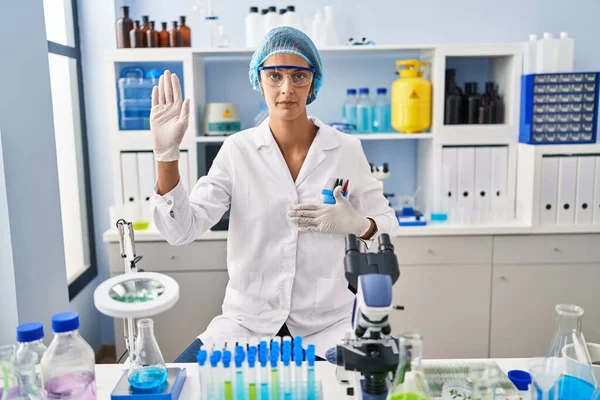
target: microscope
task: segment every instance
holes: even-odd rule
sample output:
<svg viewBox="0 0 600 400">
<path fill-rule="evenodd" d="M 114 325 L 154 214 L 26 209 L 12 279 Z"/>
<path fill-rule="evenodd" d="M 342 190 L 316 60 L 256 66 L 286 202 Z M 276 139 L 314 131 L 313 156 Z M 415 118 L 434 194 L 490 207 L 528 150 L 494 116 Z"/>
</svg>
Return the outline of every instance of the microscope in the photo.
<svg viewBox="0 0 600 400">
<path fill-rule="evenodd" d="M 381 234 L 379 238 L 378 253 L 361 253 L 360 243 L 355 235 L 347 235 L 344 263 L 345 275 L 351 289 L 356 292 L 356 296 L 352 319 L 352 330 L 347 333 L 341 344 L 329 350 L 327 354 L 327 360 L 338 365 L 337 375 L 339 380 L 348 381 L 353 387 L 347 391 L 356 400 L 385 400 L 399 362 L 399 349 L 398 340 L 390 336 L 389 315 L 392 311 L 392 287 L 399 277 L 400 273 L 397 259 L 388 234 Z"/>
</svg>

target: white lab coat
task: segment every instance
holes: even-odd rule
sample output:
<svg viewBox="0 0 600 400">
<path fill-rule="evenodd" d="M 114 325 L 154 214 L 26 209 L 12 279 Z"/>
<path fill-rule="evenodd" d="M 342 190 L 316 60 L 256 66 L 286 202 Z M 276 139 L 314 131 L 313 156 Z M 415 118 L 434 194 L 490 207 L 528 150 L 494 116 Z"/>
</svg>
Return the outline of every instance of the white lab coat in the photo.
<svg viewBox="0 0 600 400">
<path fill-rule="evenodd" d="M 207 175 L 199 179 L 189 196 L 180 183 L 165 196 L 154 195 L 154 218 L 156 226 L 170 244 L 181 245 L 192 242 L 218 222 L 229 207 L 230 213 L 227 247 L 227 262 L 229 277 L 221 316 L 216 317 L 199 337 L 205 343 L 225 338 L 273 337 L 285 322 L 293 336 L 302 335 L 306 344 L 315 343 L 318 355 L 324 357 L 326 351 L 337 344 L 351 324 L 350 320 L 354 296 L 349 290 L 344 274 L 345 239 L 343 235 L 303 232 L 286 216 L 291 204 L 318 202 L 321 191 L 331 178 L 349 179 L 349 200 L 361 214 L 374 220 L 380 233 L 394 233 L 398 226 L 394 212 L 383 195 L 381 184 L 370 175 L 370 168 L 358 139 L 331 128 L 315 118 L 310 119 L 319 129 L 295 182 L 271 133 L 268 119 L 256 127 L 235 134 L 225 140 Z M 202 254 L 198 254 L 198 262 L 202 263 Z"/>
</svg>

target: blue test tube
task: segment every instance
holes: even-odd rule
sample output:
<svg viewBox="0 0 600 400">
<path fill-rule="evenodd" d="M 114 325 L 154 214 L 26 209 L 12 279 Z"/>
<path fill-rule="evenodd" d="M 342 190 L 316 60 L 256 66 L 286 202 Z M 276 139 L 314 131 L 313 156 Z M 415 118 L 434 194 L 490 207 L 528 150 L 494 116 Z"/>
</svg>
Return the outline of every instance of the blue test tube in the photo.
<svg viewBox="0 0 600 400">
<path fill-rule="evenodd" d="M 277 341 L 273 341 L 271 344 L 270 360 L 271 370 L 271 392 L 273 400 L 279 400 L 280 398 L 279 389 L 280 391 L 279 378 L 279 372 L 278 368 L 280 351 L 279 343 Z"/>
<path fill-rule="evenodd" d="M 296 397 L 298 399 L 306 399 L 306 396 L 304 394 L 303 366 L 303 362 L 304 356 L 302 347 L 295 347 L 294 352 L 295 376 L 294 380 Z"/>
<path fill-rule="evenodd" d="M 260 383 L 261 387 L 260 391 L 261 395 L 261 400 L 269 400 L 269 379 L 267 366 L 268 358 L 267 345 L 265 341 L 261 341 L 259 345 L 259 361 L 261 366 L 260 371 Z"/>
<path fill-rule="evenodd" d="M 244 379 L 243 367 L 243 363 L 245 358 L 245 352 L 243 346 L 236 346 L 236 352 L 234 362 L 235 360 L 236 372 L 236 400 L 246 400 L 246 394 L 245 396 L 246 389 L 246 385 Z"/>
<path fill-rule="evenodd" d="M 208 388 L 209 392 L 209 397 L 210 399 L 214 398 L 219 400 L 223 400 L 224 396 L 222 389 L 223 385 L 222 377 L 218 366 L 221 359 L 221 351 L 215 350 L 211 355 L 210 359 L 211 367 L 211 372 L 210 383 Z"/>
<path fill-rule="evenodd" d="M 196 359 L 198 364 L 199 374 L 199 381 L 201 389 L 201 400 L 208 399 L 208 388 L 209 380 L 207 367 L 206 363 L 207 359 L 207 350 L 200 349 L 197 354 Z"/>
<path fill-rule="evenodd" d="M 253 346 L 249 346 L 248 351 L 248 400 L 258 400 L 256 383 L 258 378 L 257 374 L 258 370 L 255 368 L 256 364 L 257 354 L 257 347 Z"/>
<path fill-rule="evenodd" d="M 291 342 L 285 342 L 284 340 L 283 344 L 282 363 L 283 365 L 281 369 L 282 371 L 281 373 L 283 377 L 283 394 L 284 400 L 292 400 L 291 375 L 291 364 L 290 366 L 291 358 Z"/>
<path fill-rule="evenodd" d="M 315 350 L 315 345 L 311 344 L 312 345 L 308 345 L 306 352 L 306 357 L 308 365 L 307 372 L 307 400 L 316 400 L 316 391 L 315 374 L 314 365 L 316 358 Z"/>
</svg>

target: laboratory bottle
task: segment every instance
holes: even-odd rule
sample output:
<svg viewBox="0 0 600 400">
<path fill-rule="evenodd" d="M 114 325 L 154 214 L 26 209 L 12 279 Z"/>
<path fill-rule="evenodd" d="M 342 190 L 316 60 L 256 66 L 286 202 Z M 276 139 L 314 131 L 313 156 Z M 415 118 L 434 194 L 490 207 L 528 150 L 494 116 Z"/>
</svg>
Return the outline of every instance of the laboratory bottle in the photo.
<svg viewBox="0 0 600 400">
<path fill-rule="evenodd" d="M 278 14 L 278 27 L 283 26 L 284 17 L 287 11 L 287 8 L 283 8 L 285 9 L 279 9 Z"/>
<path fill-rule="evenodd" d="M 148 42 L 148 38 L 147 33 L 150 28 L 149 20 L 149 16 L 142 16 L 142 24 L 141 28 L 142 34 L 142 47 L 146 48 L 149 47 Z"/>
<path fill-rule="evenodd" d="M 446 89 L 445 112 L 445 124 L 462 124 L 462 93 L 456 84 L 456 70 L 452 69 L 448 69 L 446 72 Z"/>
<path fill-rule="evenodd" d="M 324 5 L 324 12 L 325 20 L 324 18 L 325 32 L 326 30 L 325 36 L 324 45 L 333 46 L 339 45 L 340 43 L 339 37 L 337 31 L 335 27 L 333 16 L 333 6 L 329 5 Z"/>
<path fill-rule="evenodd" d="M 505 113 L 505 105 L 499 93 L 498 85 L 494 85 L 493 92 L 494 105 L 495 109 L 492 112 L 492 123 L 499 124 L 504 123 Z"/>
<path fill-rule="evenodd" d="M 247 48 L 253 48 L 257 46 L 260 41 L 262 37 L 262 27 L 260 27 L 261 17 L 259 14 L 258 7 L 250 7 L 250 12 L 245 18 L 245 43 Z"/>
<path fill-rule="evenodd" d="M 347 95 L 342 108 L 343 120 L 344 123 L 354 125 L 356 128 L 357 122 L 357 104 L 356 89 L 347 89 Z"/>
<path fill-rule="evenodd" d="M 472 83 L 470 82 L 466 82 L 465 85 L 464 91 L 462 92 L 461 113 L 461 118 L 462 124 L 467 124 L 468 122 L 468 96 L 471 90 Z"/>
<path fill-rule="evenodd" d="M 400 78 L 394 81 L 391 88 L 392 122 L 392 127 L 399 132 L 412 133 L 417 133 L 422 132 L 429 128 L 431 124 L 431 104 L 432 86 L 430 81 L 424 78 L 425 68 L 429 63 L 416 60 L 397 60 L 395 63 Z"/>
<path fill-rule="evenodd" d="M 18 383 L 19 393 L 18 400 L 39 400 L 46 399 L 46 396 L 42 386 L 42 382 L 35 368 L 39 365 L 39 359 L 36 353 L 27 351 L 29 352 L 23 353 L 15 365 L 15 371 Z"/>
<path fill-rule="evenodd" d="M 159 33 L 159 38 L 158 47 L 164 48 L 165 47 L 170 47 L 170 36 L 169 32 L 167 28 L 167 22 L 162 22 L 161 25 L 162 25 L 162 29 Z"/>
<path fill-rule="evenodd" d="M 155 21 L 150 21 L 150 29 L 146 32 L 148 47 L 152 48 L 159 47 L 159 33 L 155 28 Z"/>
<path fill-rule="evenodd" d="M 490 89 L 486 82 L 486 91 L 480 99 L 480 103 L 478 115 L 478 124 L 492 124 L 492 93 L 490 93 Z M 494 111 L 495 113 L 495 106 Z"/>
<path fill-rule="evenodd" d="M 181 37 L 181 47 L 191 47 L 191 29 L 186 24 L 186 17 L 184 16 L 180 16 L 179 30 Z"/>
<path fill-rule="evenodd" d="M 182 47 L 182 40 L 181 33 L 178 28 L 178 23 L 177 21 L 173 21 L 173 25 L 172 29 L 169 33 L 169 39 L 170 47 Z"/>
<path fill-rule="evenodd" d="M 265 34 L 266 34 L 278 26 L 278 17 L 277 10 L 275 6 L 271 6 L 268 8 L 268 12 L 264 15 L 264 30 Z"/>
<path fill-rule="evenodd" d="M 536 68 L 537 46 L 538 40 L 536 34 L 530 34 L 528 40 L 525 45 L 523 61 L 523 73 L 524 75 L 536 73 Z"/>
<path fill-rule="evenodd" d="M 387 400 L 427 400 L 432 399 L 424 371 L 421 364 L 423 355 L 423 340 L 420 334 L 413 332 L 408 332 L 401 335 L 399 339 L 399 362 L 392 386 Z"/>
<path fill-rule="evenodd" d="M 569 37 L 567 32 L 561 32 L 559 42 L 559 57 L 558 72 L 573 72 L 574 68 L 574 39 Z"/>
<path fill-rule="evenodd" d="M 29 353 L 34 353 L 37 357 L 37 362 L 36 371 L 40 384 L 42 383 L 40 375 L 40 368 L 39 364 L 47 348 L 42 341 L 44 335 L 43 324 L 36 322 L 32 323 L 26 323 L 17 327 L 16 334 L 17 342 L 19 343 L 16 352 L 16 360 L 17 364 L 20 364 L 29 357 Z"/>
<path fill-rule="evenodd" d="M 537 49 L 536 65 L 537 73 L 554 73 L 558 72 L 559 58 L 559 50 L 560 39 L 555 39 L 551 33 L 547 32 L 543 34 L 543 38 L 538 42 Z"/>
<path fill-rule="evenodd" d="M 96 399 L 95 371 L 95 354 L 91 347 L 79 334 L 79 315 L 74 312 L 58 313 L 52 317 L 52 329 L 54 333 L 54 338 L 41 360 L 41 364 L 44 380 L 44 387 L 50 399 L 87 400 Z"/>
<path fill-rule="evenodd" d="M 296 6 L 291 5 L 287 7 L 287 12 L 284 14 L 282 24 L 284 26 L 288 26 L 293 27 L 297 29 L 302 30 L 302 24 L 300 18 L 296 12 L 295 7 Z"/>
<path fill-rule="evenodd" d="M 16 349 L 14 345 L 0 345 L 0 377 L 2 378 L 0 381 L 0 399 L 12 398 L 16 398 L 19 393 L 18 382 L 15 368 L 16 358 L 15 351 Z"/>
<path fill-rule="evenodd" d="M 373 105 L 369 97 L 369 88 L 359 88 L 359 96 L 357 104 L 357 130 L 359 133 L 370 132 L 372 131 L 373 121 Z"/>
<path fill-rule="evenodd" d="M 327 45 L 327 27 L 324 19 L 320 11 L 317 11 L 312 21 L 312 35 L 313 35 L 312 39 L 317 48 L 323 47 Z"/>
<path fill-rule="evenodd" d="M 373 132 L 391 132 L 391 111 L 390 102 L 388 97 L 386 88 L 378 88 L 373 111 Z"/>
<path fill-rule="evenodd" d="M 155 337 L 153 328 L 154 324 L 153 319 L 145 318 L 137 321 L 137 338 L 130 359 L 130 365 L 128 373 L 128 380 L 130 385 L 138 389 L 150 390 L 160 388 L 166 380 L 168 372 L 161 352 Z"/>
<path fill-rule="evenodd" d="M 130 37 L 131 47 L 134 48 L 142 48 L 143 46 L 143 34 L 141 29 L 140 22 L 139 20 L 135 20 L 134 28 L 130 31 Z"/>
<path fill-rule="evenodd" d="M 467 124 L 477 124 L 479 120 L 478 116 L 479 114 L 479 109 L 480 105 L 481 97 L 478 92 L 477 82 L 471 82 L 469 87 L 470 91 L 467 95 Z"/>
<path fill-rule="evenodd" d="M 134 27 L 133 21 L 129 18 L 129 7 L 124 5 L 121 9 L 121 16 L 116 22 L 117 48 L 131 48 L 130 32 Z"/>
<path fill-rule="evenodd" d="M 587 344 L 581 329 L 584 310 L 577 305 L 565 304 L 560 304 L 555 307 L 556 315 L 555 330 L 546 355 L 548 368 L 546 370 L 558 380 L 558 400 L 564 400 L 582 398 L 590 398 L 597 384 L 593 371 Z"/>
</svg>

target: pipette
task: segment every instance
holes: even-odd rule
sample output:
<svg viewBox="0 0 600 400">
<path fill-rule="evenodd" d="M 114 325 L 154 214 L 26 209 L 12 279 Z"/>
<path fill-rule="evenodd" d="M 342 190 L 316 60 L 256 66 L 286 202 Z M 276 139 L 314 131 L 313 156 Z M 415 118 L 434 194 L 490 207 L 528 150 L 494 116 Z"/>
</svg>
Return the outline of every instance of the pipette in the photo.
<svg viewBox="0 0 600 400">
<path fill-rule="evenodd" d="M 279 382 L 279 373 L 278 368 L 280 349 L 278 341 L 273 341 L 271 344 L 270 362 L 271 368 L 271 387 L 272 399 L 280 400 L 279 389 L 280 391 Z"/>
<path fill-rule="evenodd" d="M 255 367 L 257 355 L 257 348 L 254 346 L 250 346 L 248 349 L 248 400 L 257 400 L 257 390 L 256 386 L 257 378 L 257 371 L 258 371 Z"/>
<path fill-rule="evenodd" d="M 283 377 L 283 396 L 284 400 L 292 400 L 291 377 L 291 364 L 290 366 L 291 358 L 291 341 L 288 342 L 284 341 L 283 343 L 282 362 L 281 373 Z"/>
<path fill-rule="evenodd" d="M 307 374 L 307 400 L 316 400 L 316 391 L 315 376 L 314 365 L 316 357 L 315 350 L 315 346 L 312 344 L 307 346 L 306 357 L 308 365 Z"/>
<path fill-rule="evenodd" d="M 231 359 L 232 355 L 230 350 L 223 350 L 223 368 L 224 366 L 223 376 L 225 400 L 233 400 L 233 371 L 231 368 Z"/>
<path fill-rule="evenodd" d="M 220 400 L 224 397 L 222 388 L 223 384 L 222 378 L 219 367 L 219 363 L 221 359 L 221 351 L 215 350 L 211 355 L 210 359 L 211 367 L 211 382 L 208 387 L 210 395 L 209 396 L 210 399 L 214 398 Z"/>
<path fill-rule="evenodd" d="M 208 388 L 209 380 L 208 371 L 206 363 L 207 359 L 207 350 L 200 349 L 197 354 L 197 360 L 199 372 L 199 378 L 201 390 L 201 399 L 205 399 L 209 398 L 208 395 Z"/>
<path fill-rule="evenodd" d="M 246 387 L 244 379 L 243 364 L 245 357 L 244 347 L 238 345 L 236 348 L 235 360 L 236 372 L 236 400 L 246 400 L 246 394 L 245 396 Z"/>
<path fill-rule="evenodd" d="M 268 360 L 267 345 L 265 341 L 261 341 L 259 345 L 259 361 L 261 366 L 260 370 L 261 400 L 265 399 L 269 399 L 269 379 L 267 365 Z"/>
</svg>

